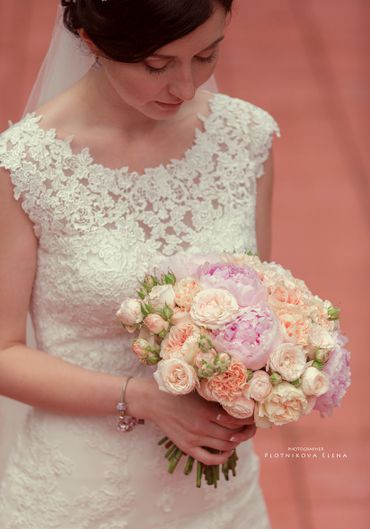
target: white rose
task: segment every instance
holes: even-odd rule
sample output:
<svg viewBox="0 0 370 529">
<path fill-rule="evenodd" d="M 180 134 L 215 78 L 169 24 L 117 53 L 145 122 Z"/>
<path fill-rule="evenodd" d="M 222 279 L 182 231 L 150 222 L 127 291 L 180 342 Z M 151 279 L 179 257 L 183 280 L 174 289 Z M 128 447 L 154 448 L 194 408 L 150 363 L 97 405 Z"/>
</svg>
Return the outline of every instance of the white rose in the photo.
<svg viewBox="0 0 370 529">
<path fill-rule="evenodd" d="M 171 358 L 173 359 L 164 360 L 160 361 L 156 370 L 153 375 L 158 385 L 160 390 L 166 392 L 177 395 L 184 395 L 190 393 L 196 386 L 197 377 L 194 368 L 181 359 Z"/>
<path fill-rule="evenodd" d="M 306 355 L 304 351 L 301 347 L 288 343 L 282 343 L 277 349 L 273 351 L 269 359 L 269 363 L 270 369 L 279 373 L 286 381 L 293 381 L 299 378 L 302 374 L 306 366 Z"/>
<path fill-rule="evenodd" d="M 263 401 L 268 395 L 272 391 L 272 386 L 269 375 L 265 371 L 259 370 L 253 373 L 253 377 L 249 383 L 248 396 L 256 401 Z"/>
<path fill-rule="evenodd" d="M 256 403 L 251 399 L 244 395 L 242 396 L 238 398 L 230 404 L 222 404 L 222 406 L 227 413 L 232 416 L 236 418 L 243 419 L 253 416 L 254 408 Z"/>
<path fill-rule="evenodd" d="M 141 309 L 141 303 L 138 299 L 132 298 L 128 298 L 124 300 L 116 314 L 117 319 L 121 322 L 124 326 L 133 327 L 142 322 L 143 316 Z"/>
<path fill-rule="evenodd" d="M 217 329 L 232 321 L 238 315 L 239 309 L 238 304 L 234 296 L 224 289 L 209 288 L 199 292 L 195 297 L 190 312 L 191 317 L 196 324 L 211 329 Z"/>
<path fill-rule="evenodd" d="M 265 417 L 274 424 L 281 425 L 298 420 L 305 412 L 308 406 L 308 402 L 302 390 L 294 386 L 288 382 L 284 382 L 273 387 L 271 392 L 263 402 L 259 404 L 259 417 Z"/>
<path fill-rule="evenodd" d="M 321 326 L 316 324 L 312 324 L 309 334 L 309 341 L 311 345 L 317 348 L 331 350 L 336 346 L 334 338 L 330 332 Z"/>
<path fill-rule="evenodd" d="M 310 365 L 303 374 L 302 379 L 301 387 L 304 393 L 307 395 L 318 397 L 322 395 L 328 391 L 330 386 L 329 380 L 326 374 L 318 369 Z"/>
<path fill-rule="evenodd" d="M 172 285 L 158 285 L 153 288 L 149 294 L 146 299 L 153 307 L 156 310 L 164 308 L 166 304 L 173 309 L 175 305 L 175 293 Z"/>
</svg>

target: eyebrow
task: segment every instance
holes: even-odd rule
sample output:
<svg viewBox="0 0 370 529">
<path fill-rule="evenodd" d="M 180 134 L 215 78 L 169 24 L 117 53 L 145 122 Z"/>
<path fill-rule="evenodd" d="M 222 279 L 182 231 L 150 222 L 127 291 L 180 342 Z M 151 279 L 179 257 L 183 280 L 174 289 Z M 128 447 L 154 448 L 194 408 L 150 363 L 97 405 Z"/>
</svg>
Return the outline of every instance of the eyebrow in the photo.
<svg viewBox="0 0 370 529">
<path fill-rule="evenodd" d="M 206 48 L 202 50 L 199 52 L 197 53 L 202 53 L 209 50 L 214 47 L 225 38 L 222 36 L 217 39 L 211 44 Z M 172 59 L 176 57 L 174 56 L 164 54 L 156 53 L 154 53 L 148 57 L 155 57 L 157 58 Z"/>
</svg>

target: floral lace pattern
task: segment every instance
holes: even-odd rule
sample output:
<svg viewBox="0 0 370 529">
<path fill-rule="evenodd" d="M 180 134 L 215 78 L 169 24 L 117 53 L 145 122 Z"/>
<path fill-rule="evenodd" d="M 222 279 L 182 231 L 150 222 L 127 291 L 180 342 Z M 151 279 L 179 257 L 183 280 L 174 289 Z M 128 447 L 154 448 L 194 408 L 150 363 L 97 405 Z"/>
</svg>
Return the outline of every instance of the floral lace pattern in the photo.
<svg viewBox="0 0 370 529">
<path fill-rule="evenodd" d="M 199 252 L 256 250 L 255 219 L 256 179 L 263 174 L 263 164 L 269 155 L 273 133 L 278 133 L 277 125 L 270 115 L 249 103 L 219 94 L 210 99 L 210 115 L 200 117 L 204 130 L 196 130 L 194 143 L 182 158 L 138 174 L 125 168 L 114 170 L 95 163 L 87 148 L 77 153 L 72 150 L 72 138 L 59 139 L 55 130 L 43 130 L 39 124 L 40 116 L 31 113 L 0 136 L 0 165 L 8 170 L 14 187 L 14 194 L 33 223 L 38 242 L 38 263 L 31 304 L 31 311 L 39 349 L 85 367 L 111 373 L 144 376 L 146 372 L 129 350 L 129 339 L 115 321 L 115 312 L 122 298 L 133 293 L 137 278 L 177 251 Z M 147 424 L 122 437 L 114 431 L 114 418 L 80 418 L 60 417 L 31 409 L 24 428 L 13 451 L 4 477 L 0 499 L 0 525 L 5 529 L 132 529 L 182 529 L 269 528 L 268 521 L 258 484 L 258 463 L 249 443 L 242 445 L 238 477 L 215 490 L 195 489 L 193 480 L 182 475 L 167 476 L 162 449 L 156 445 L 161 433 L 155 425 Z"/>
</svg>

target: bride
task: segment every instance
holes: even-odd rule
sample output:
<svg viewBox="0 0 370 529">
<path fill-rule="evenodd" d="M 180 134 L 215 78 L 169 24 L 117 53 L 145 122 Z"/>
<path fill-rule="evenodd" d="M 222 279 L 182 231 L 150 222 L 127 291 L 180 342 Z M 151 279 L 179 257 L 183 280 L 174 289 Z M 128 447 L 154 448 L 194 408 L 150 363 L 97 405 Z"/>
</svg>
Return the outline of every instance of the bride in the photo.
<svg viewBox="0 0 370 529">
<path fill-rule="evenodd" d="M 5 131 L 0 139 L 0 394 L 30 406 L 5 470 L 0 492 L 0 526 L 4 529 L 227 529 L 266 529 L 270 527 L 258 480 L 260 467 L 251 443 L 256 427 L 248 420 L 238 420 L 226 415 L 218 404 L 203 400 L 195 394 L 179 397 L 160 392 L 150 373 L 129 350 L 130 340 L 114 319 L 120 300 L 133 293 L 138 276 L 176 252 L 209 252 L 258 250 L 263 260 L 269 257 L 272 178 L 271 141 L 278 128 L 269 114 L 249 103 L 221 94 L 212 94 L 200 88 L 213 74 L 233 0 L 170 1 L 164 0 L 62 0 L 64 24 L 90 51 L 96 62 L 79 81 Z M 222 464 L 238 446 L 238 476 L 216 488 L 195 488 L 194 480 L 178 471 L 172 476 L 166 472 L 162 449 L 156 442 L 165 433 L 180 449 L 206 464 Z M 145 420 L 129 432 L 117 433 L 116 403 L 125 398 L 127 416 Z M 26 316 L 30 308 L 38 348 L 26 346 Z"/>
</svg>

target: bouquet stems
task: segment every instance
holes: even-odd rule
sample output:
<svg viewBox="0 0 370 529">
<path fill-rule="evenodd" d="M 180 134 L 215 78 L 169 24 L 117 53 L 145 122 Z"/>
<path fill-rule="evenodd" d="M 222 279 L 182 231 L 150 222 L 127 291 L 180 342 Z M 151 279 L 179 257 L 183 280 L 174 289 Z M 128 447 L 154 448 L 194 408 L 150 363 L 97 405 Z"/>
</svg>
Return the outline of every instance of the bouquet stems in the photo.
<svg viewBox="0 0 370 529">
<path fill-rule="evenodd" d="M 204 479 L 208 485 L 217 488 L 220 477 L 220 465 L 207 465 L 195 460 L 192 456 L 188 456 L 183 470 L 185 475 L 190 475 L 196 461 L 196 487 L 200 488 Z M 168 472 L 172 474 L 176 469 L 180 460 L 184 454 L 168 437 L 164 437 L 159 441 L 158 445 L 163 445 L 166 449 L 165 457 L 168 461 Z M 221 469 L 224 476 L 225 480 L 229 481 L 229 473 L 231 472 L 233 476 L 236 476 L 236 468 L 238 457 L 236 451 L 234 451 L 227 461 L 221 465 Z M 219 453 L 217 450 L 207 449 L 212 453 Z"/>
</svg>

